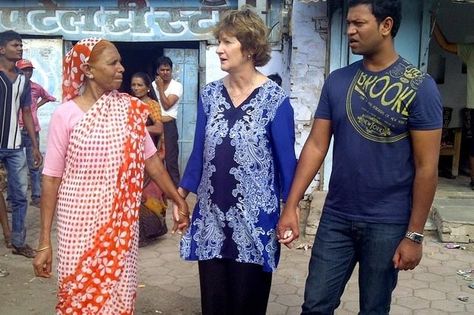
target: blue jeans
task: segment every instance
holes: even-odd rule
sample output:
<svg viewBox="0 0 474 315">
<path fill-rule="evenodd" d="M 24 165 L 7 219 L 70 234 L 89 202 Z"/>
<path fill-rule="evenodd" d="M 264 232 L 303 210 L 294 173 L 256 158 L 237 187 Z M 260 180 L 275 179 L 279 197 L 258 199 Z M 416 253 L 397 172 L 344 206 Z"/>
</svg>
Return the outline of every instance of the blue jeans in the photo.
<svg viewBox="0 0 474 315">
<path fill-rule="evenodd" d="M 8 190 L 8 194 L 12 209 L 12 230 L 11 237 L 12 244 L 16 247 L 23 247 L 25 243 L 26 230 L 25 225 L 25 219 L 27 211 L 27 170 L 25 154 L 23 149 L 9 150 L 0 150 L 0 159 L 3 163 L 7 172 Z"/>
<path fill-rule="evenodd" d="M 398 270 L 394 268 L 392 259 L 396 249 L 406 233 L 407 224 L 384 224 L 353 221 L 336 216 L 327 214 L 323 211 L 315 240 L 309 265 L 309 274 L 306 281 L 304 300 L 302 308 L 302 314 L 334 314 L 334 310 L 339 306 L 341 297 L 347 282 L 350 278 L 356 264 L 359 263 L 359 293 L 360 314 L 389 314 L 392 292 L 396 286 L 398 275 Z"/>
<path fill-rule="evenodd" d="M 21 130 L 22 142 L 22 147 L 26 149 L 26 156 L 28 168 L 30 176 L 31 184 L 31 199 L 33 200 L 41 197 L 41 172 L 40 168 L 36 167 L 34 161 L 32 141 L 28 134 L 26 130 Z M 36 132 L 37 143 L 39 143 L 39 134 L 40 133 Z"/>
</svg>

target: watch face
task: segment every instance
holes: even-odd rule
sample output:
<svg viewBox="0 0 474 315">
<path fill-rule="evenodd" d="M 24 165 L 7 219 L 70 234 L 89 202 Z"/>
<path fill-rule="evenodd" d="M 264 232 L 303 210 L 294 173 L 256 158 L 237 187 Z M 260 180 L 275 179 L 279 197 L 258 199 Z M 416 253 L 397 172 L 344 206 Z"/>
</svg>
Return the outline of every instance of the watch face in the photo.
<svg viewBox="0 0 474 315">
<path fill-rule="evenodd" d="M 406 235 L 406 237 L 413 241 L 418 243 L 422 243 L 424 235 L 414 232 L 407 232 Z"/>
<path fill-rule="evenodd" d="M 422 242 L 423 238 L 422 236 L 415 234 L 413 236 L 415 241 L 420 242 Z"/>
</svg>

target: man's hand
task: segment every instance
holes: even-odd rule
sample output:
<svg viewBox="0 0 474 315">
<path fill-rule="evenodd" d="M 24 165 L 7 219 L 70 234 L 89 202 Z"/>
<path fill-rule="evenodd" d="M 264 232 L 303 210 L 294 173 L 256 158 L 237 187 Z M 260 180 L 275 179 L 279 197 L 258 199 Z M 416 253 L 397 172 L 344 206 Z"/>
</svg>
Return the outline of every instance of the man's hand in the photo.
<svg viewBox="0 0 474 315">
<path fill-rule="evenodd" d="M 33 154 L 35 166 L 36 169 L 40 167 L 42 165 L 43 159 L 43 158 L 38 148 L 33 148 Z"/>
<path fill-rule="evenodd" d="M 412 241 L 406 238 L 404 238 L 400 243 L 393 257 L 393 261 L 395 269 L 404 270 L 412 270 L 420 263 L 422 256 L 422 249 L 423 249 L 422 245 Z"/>
<path fill-rule="evenodd" d="M 300 211 L 299 207 L 294 208 L 292 209 L 286 206 L 285 206 L 280 217 L 279 221 L 277 225 L 277 237 L 280 243 L 283 244 L 289 248 L 292 248 L 292 242 L 297 239 L 298 239 L 299 235 L 299 215 Z"/>
</svg>

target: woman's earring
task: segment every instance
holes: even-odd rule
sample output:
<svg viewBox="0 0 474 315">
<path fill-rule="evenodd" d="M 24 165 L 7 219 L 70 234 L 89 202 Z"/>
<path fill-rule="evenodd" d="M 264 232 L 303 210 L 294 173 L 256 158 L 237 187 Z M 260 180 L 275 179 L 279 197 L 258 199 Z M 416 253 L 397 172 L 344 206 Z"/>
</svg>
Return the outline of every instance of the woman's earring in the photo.
<svg viewBox="0 0 474 315">
<path fill-rule="evenodd" d="M 88 74 L 86 75 L 88 79 L 93 79 L 94 78 L 93 74 Z"/>
<path fill-rule="evenodd" d="M 246 57 L 250 60 L 252 56 L 250 54 Z"/>
</svg>

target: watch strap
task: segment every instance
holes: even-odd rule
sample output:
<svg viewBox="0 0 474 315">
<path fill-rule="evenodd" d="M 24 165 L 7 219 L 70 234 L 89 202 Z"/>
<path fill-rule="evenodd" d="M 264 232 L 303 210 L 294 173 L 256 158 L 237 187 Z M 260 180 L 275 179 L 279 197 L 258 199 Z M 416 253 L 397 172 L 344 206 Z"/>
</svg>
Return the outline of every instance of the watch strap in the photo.
<svg viewBox="0 0 474 315">
<path fill-rule="evenodd" d="M 405 235 L 406 238 L 410 239 L 410 240 L 419 244 L 422 244 L 424 237 L 424 235 L 423 234 L 411 231 L 407 231 Z"/>
</svg>

